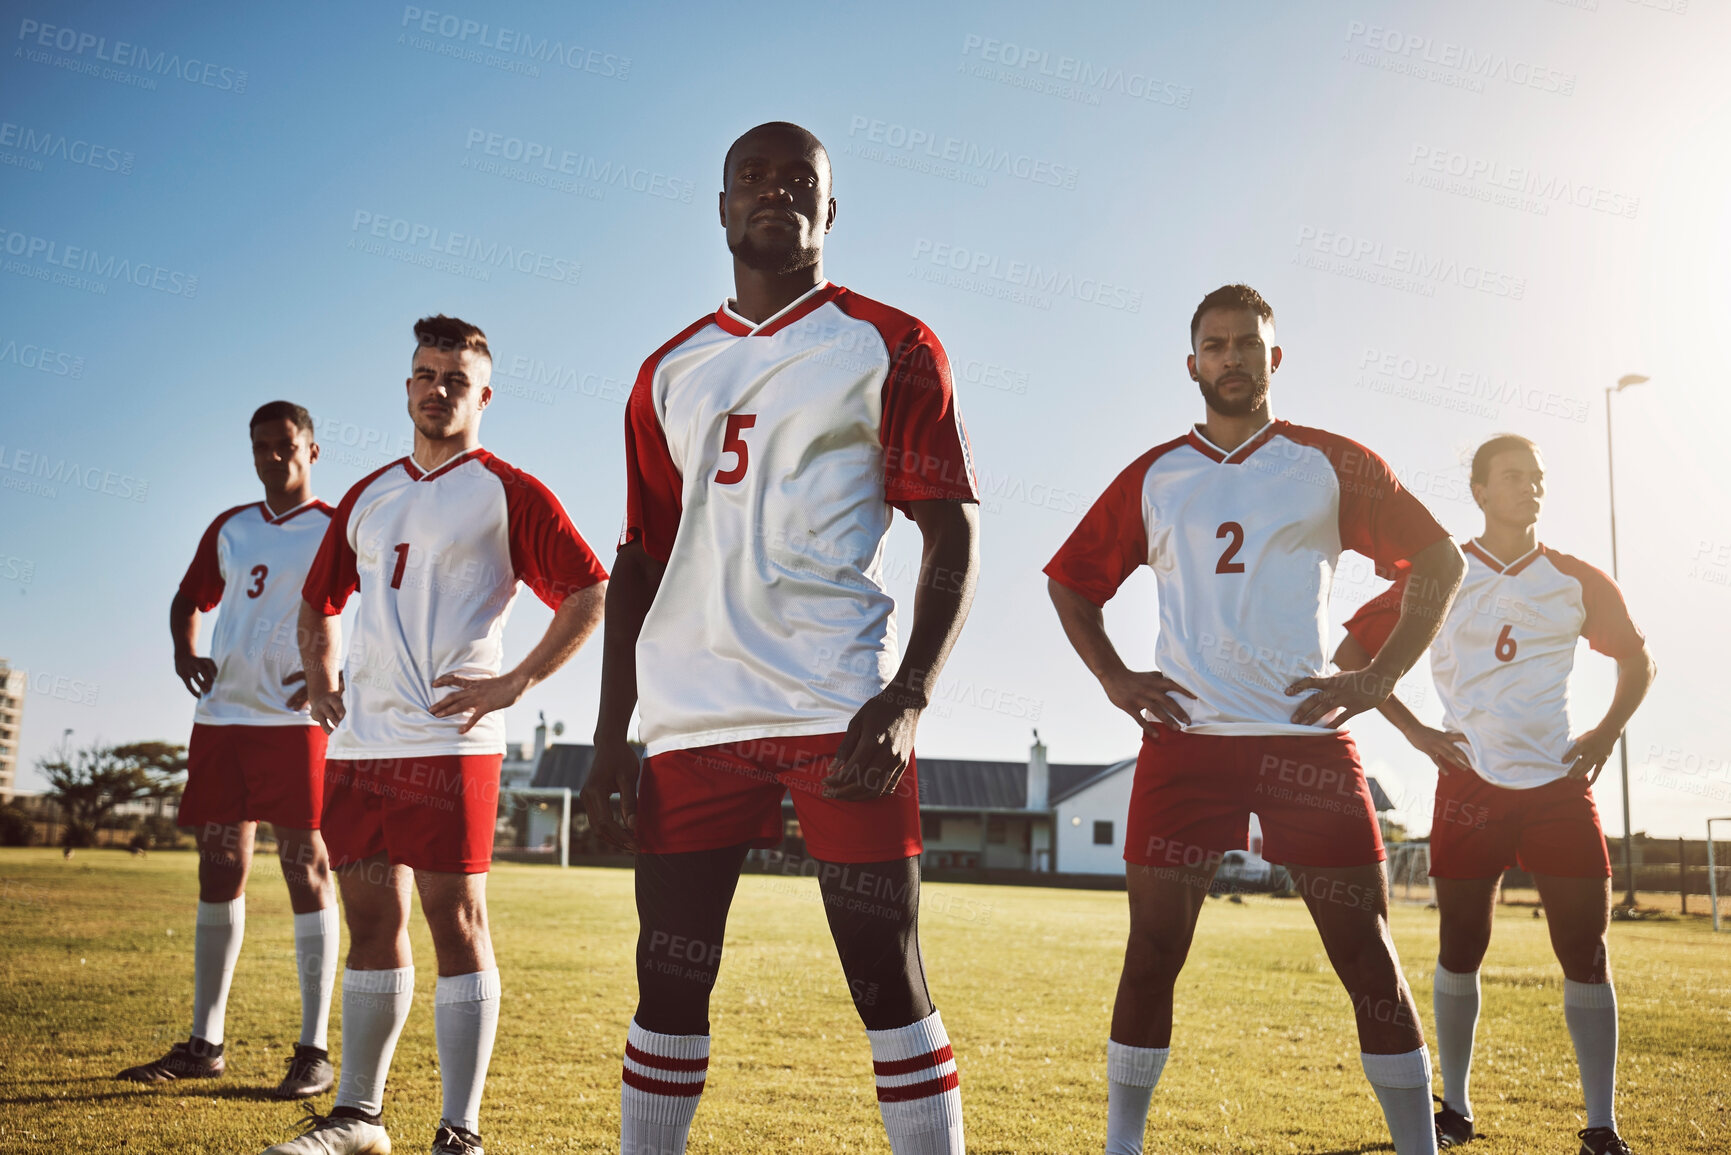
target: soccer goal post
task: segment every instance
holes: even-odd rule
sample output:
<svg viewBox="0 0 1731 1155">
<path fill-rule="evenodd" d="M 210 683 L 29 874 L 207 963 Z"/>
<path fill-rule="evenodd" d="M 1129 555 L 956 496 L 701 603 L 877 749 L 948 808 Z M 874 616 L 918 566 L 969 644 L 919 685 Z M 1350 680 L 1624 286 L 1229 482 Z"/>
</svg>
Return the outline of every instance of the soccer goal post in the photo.
<svg viewBox="0 0 1731 1155">
<path fill-rule="evenodd" d="M 1708 869 L 1708 883 L 1712 917 L 1712 929 L 1717 934 L 1721 928 L 1721 918 L 1719 908 L 1719 895 L 1713 829 L 1715 823 L 1724 823 L 1731 824 L 1731 816 L 1706 819 L 1706 834 Z"/>
<path fill-rule="evenodd" d="M 500 791 L 494 850 L 494 858 L 517 861 L 557 863 L 561 867 L 569 867 L 573 808 L 572 791 L 568 788 L 503 787 Z"/>
</svg>

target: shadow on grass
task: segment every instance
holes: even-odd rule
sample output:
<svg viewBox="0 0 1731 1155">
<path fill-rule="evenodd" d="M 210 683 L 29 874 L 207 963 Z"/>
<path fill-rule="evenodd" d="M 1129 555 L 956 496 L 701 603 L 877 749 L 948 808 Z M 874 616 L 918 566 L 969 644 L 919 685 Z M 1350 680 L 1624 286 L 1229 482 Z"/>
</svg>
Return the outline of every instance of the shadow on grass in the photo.
<svg viewBox="0 0 1731 1155">
<path fill-rule="evenodd" d="M 0 1095 L 0 1105 L 31 1105 L 93 1103 L 121 1099 L 138 1099 L 155 1096 L 172 1101 L 192 1097 L 237 1101 L 277 1103 L 290 1107 L 313 1100 L 281 1100 L 269 1088 L 242 1086 L 201 1087 L 182 1084 L 138 1084 L 100 1076 L 64 1080 L 59 1085 L 68 1088 L 65 1092 L 28 1095 Z M 99 1091 L 97 1087 L 112 1088 Z"/>
</svg>

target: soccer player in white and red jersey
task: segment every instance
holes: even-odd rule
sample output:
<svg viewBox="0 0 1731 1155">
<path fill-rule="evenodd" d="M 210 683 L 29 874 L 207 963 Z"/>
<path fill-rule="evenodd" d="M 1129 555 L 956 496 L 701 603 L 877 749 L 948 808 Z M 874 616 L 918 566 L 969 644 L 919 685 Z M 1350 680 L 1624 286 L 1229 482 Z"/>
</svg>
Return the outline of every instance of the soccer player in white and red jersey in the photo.
<svg viewBox="0 0 1731 1155">
<path fill-rule="evenodd" d="M 302 584 L 329 523 L 331 508 L 313 496 L 311 471 L 320 454 L 308 410 L 285 400 L 257 408 L 249 423 L 254 466 L 266 497 L 221 513 L 205 532 L 169 609 L 176 673 L 197 700 L 178 824 L 191 829 L 198 843 L 200 891 L 194 940 L 194 1004 L 191 1037 L 160 1059 L 119 1072 L 119 1079 L 147 1083 L 220 1076 L 227 1066 L 223 1053 L 226 1003 L 245 928 L 245 893 L 258 821 L 272 823 L 293 914 L 302 1008 L 301 1034 L 277 1094 L 288 1099 L 323 1093 L 332 1083 L 326 1036 L 338 945 L 337 909 L 325 847 L 318 833 L 326 735 L 309 715 L 294 635 Z M 196 653 L 200 616 L 220 607 L 207 658 Z"/>
<path fill-rule="evenodd" d="M 1441 924 L 1433 994 L 1444 1096 L 1435 1121 L 1440 1145 L 1456 1146 L 1475 1138 L 1468 1082 L 1480 1005 L 1479 969 L 1491 937 L 1496 894 L 1504 870 L 1516 865 L 1532 874 L 1544 904 L 1553 947 L 1564 973 L 1563 1013 L 1575 1048 L 1587 1113 L 1587 1128 L 1579 1133 L 1582 1155 L 1627 1155 L 1629 1148 L 1616 1132 L 1614 1098 L 1618 1027 L 1606 938 L 1611 904 L 1610 861 L 1590 788 L 1655 677 L 1655 665 L 1615 583 L 1592 565 L 1539 543 L 1536 529 L 1546 485 L 1538 446 L 1518 435 L 1500 435 L 1479 446 L 1471 465 L 1472 492 L 1484 515 L 1484 533 L 1466 545 L 1467 575 L 1431 649 L 1431 672 L 1445 711 L 1441 730 L 1424 725 L 1397 699 L 1389 698 L 1380 709 L 1439 769 L 1430 850 Z M 1618 677 L 1611 704 L 1597 726 L 1575 735 L 1568 710 L 1568 683 L 1580 639 L 1617 661 Z M 1383 648 L 1412 577 L 1408 574 L 1352 617 L 1335 661 L 1344 669 L 1361 667 Z"/>
<path fill-rule="evenodd" d="M 644 362 L 626 410 L 628 513 L 608 598 L 602 697 L 585 805 L 601 835 L 637 852 L 639 1002 L 629 1029 L 622 1078 L 622 1151 L 630 1155 L 683 1153 L 709 1061 L 708 1005 L 720 958 L 727 914 L 747 850 L 781 844 L 783 795 L 790 789 L 850 991 L 868 1035 L 881 1116 L 895 1155 L 943 1155 L 964 1150 L 957 1066 L 926 982 L 917 938 L 920 836 L 914 733 L 971 602 L 978 562 L 976 487 L 943 346 L 921 321 L 825 280 L 821 245 L 837 214 L 826 150 L 805 128 L 779 122 L 757 126 L 734 142 L 725 159 L 719 215 L 733 259 L 735 296 L 676 335 Z M 895 604 L 883 587 L 882 546 L 896 508 L 920 527 L 924 549 L 912 623 L 899 662 Z M 639 708 L 648 757 L 641 767 L 626 738 L 633 707 Z M 623 822 L 609 803 L 619 793 Z"/>
<path fill-rule="evenodd" d="M 1348 717 L 1378 705 L 1431 639 L 1463 563 L 1444 530 L 1374 453 L 1342 436 L 1273 419 L 1267 390 L 1281 359 L 1270 306 L 1249 286 L 1228 285 L 1205 296 L 1192 318 L 1189 372 L 1204 394 L 1206 421 L 1143 454 L 1109 485 L 1047 567 L 1050 593 L 1068 638 L 1114 704 L 1139 722 L 1145 734 L 1135 773 L 1125 846 L 1131 929 L 1108 1042 L 1108 1153 L 1141 1153 L 1150 1097 L 1169 1054 L 1175 988 L 1209 884 L 1225 850 L 1246 847 L 1250 812 L 1260 816 L 1266 856 L 1289 867 L 1354 1007 L 1364 1066 L 1401 1155 L 1433 1151 L 1428 1052 L 1389 934 L 1380 831 L 1356 748 L 1340 726 Z M 1324 677 L 1326 613 L 1332 576 L 1343 549 L 1356 550 L 1385 567 L 1406 559 L 1421 576 L 1382 655 L 1364 672 Z M 1156 672 L 1131 671 L 1103 628 L 1102 605 L 1143 564 L 1155 570 L 1160 616 Z"/>
<path fill-rule="evenodd" d="M 407 931 L 411 884 L 418 889 L 439 964 L 434 1016 L 444 1103 L 433 1155 L 480 1155 L 479 1105 L 498 1020 L 500 984 L 488 928 L 485 883 L 492 853 L 505 734 L 501 711 L 568 661 L 601 621 L 606 573 L 546 486 L 480 447 L 479 424 L 490 399 L 491 356 L 483 332 L 469 323 L 442 315 L 418 321 L 407 405 L 415 428 L 413 453 L 367 476 L 342 498 L 304 587 L 299 630 L 312 716 L 331 733 L 324 794 L 324 832 L 342 892 L 351 940 L 343 986 L 343 1061 L 335 1107 L 329 1116 L 314 1116 L 308 1133 L 269 1150 L 285 1155 L 358 1155 L 391 1149 L 381 1117 L 384 1086 L 396 1041 L 408 1016 L 414 976 Z M 519 664 L 504 673 L 502 635 L 521 581 L 555 612 L 543 637 Z M 334 652 L 336 615 L 358 589 L 360 604 L 346 667 L 347 691 L 340 690 Z"/>
</svg>

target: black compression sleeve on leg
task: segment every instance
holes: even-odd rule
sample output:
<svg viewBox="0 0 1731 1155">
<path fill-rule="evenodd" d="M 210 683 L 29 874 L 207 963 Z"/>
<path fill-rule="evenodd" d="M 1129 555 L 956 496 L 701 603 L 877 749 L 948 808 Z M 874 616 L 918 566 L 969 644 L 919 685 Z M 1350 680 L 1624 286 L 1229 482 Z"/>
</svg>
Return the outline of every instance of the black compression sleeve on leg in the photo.
<svg viewBox="0 0 1731 1155">
<path fill-rule="evenodd" d="M 717 977 L 728 912 L 748 846 L 742 845 L 714 850 L 674 854 L 637 854 L 635 887 L 640 929 L 636 955 L 639 995 L 635 1018 L 640 1027 L 659 1033 L 674 1035 L 708 1034 L 708 1001 Z"/>
<path fill-rule="evenodd" d="M 820 863 L 819 879 L 828 921 L 857 1012 L 868 1030 L 903 1028 L 928 1017 L 933 1010 L 918 943 L 919 861 L 918 856 L 881 862 L 845 864 Z"/>
</svg>

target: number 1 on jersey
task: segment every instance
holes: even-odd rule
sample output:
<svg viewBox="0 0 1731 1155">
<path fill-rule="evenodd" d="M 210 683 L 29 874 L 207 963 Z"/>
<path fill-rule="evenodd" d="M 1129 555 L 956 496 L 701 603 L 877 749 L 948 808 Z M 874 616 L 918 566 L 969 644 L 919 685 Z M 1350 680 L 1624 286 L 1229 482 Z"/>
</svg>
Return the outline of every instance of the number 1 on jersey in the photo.
<svg viewBox="0 0 1731 1155">
<path fill-rule="evenodd" d="M 397 558 L 390 584 L 391 589 L 400 589 L 409 556 L 410 544 L 405 542 L 393 547 L 392 552 L 396 554 Z"/>
<path fill-rule="evenodd" d="M 743 479 L 748 467 L 748 446 L 741 435 L 742 431 L 754 427 L 756 418 L 754 414 L 728 414 L 726 422 L 722 452 L 734 454 L 736 459 L 734 467 L 716 472 L 714 480 L 717 484 L 732 485 Z"/>
</svg>

